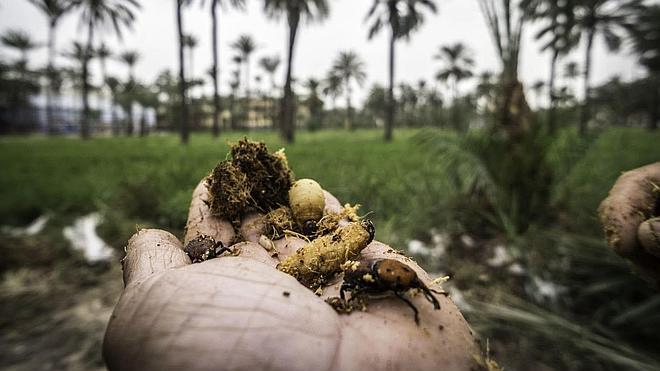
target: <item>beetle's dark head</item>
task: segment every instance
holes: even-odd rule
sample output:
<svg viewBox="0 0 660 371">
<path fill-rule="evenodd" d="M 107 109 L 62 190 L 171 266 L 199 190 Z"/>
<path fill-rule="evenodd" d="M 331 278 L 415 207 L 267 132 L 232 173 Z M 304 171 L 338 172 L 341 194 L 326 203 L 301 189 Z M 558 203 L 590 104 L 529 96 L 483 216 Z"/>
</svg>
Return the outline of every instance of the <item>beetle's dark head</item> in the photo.
<svg viewBox="0 0 660 371">
<path fill-rule="evenodd" d="M 372 242 L 375 236 L 375 227 L 372 221 L 368 219 L 365 219 L 361 221 L 362 228 L 363 227 L 369 234 L 369 239 L 367 243 L 368 243 Z"/>
<path fill-rule="evenodd" d="M 302 230 L 304 235 L 309 236 L 310 236 L 315 233 L 317 229 L 317 225 L 315 221 L 313 220 L 307 220 L 304 224 L 303 222 Z"/>
</svg>

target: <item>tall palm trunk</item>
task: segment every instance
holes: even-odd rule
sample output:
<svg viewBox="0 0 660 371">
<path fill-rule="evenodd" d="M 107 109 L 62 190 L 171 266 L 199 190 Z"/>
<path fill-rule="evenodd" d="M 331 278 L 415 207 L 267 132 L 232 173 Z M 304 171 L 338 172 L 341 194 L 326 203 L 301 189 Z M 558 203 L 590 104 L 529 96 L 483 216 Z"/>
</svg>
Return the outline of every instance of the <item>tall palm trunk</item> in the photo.
<svg viewBox="0 0 660 371">
<path fill-rule="evenodd" d="M 351 102 L 351 97 L 352 93 L 350 85 L 350 81 L 348 79 L 345 81 L 346 89 L 346 98 L 347 112 L 347 116 L 346 129 L 351 130 L 355 129 L 354 128 L 353 123 L 353 112 Z"/>
<path fill-rule="evenodd" d="M 559 51 L 555 50 L 552 57 L 551 64 L 550 76 L 548 84 L 549 94 L 549 102 L 550 104 L 548 114 L 548 129 L 550 134 L 555 133 L 556 129 L 556 96 L 555 92 L 556 70 L 556 66 L 558 59 L 559 55 Z"/>
<path fill-rule="evenodd" d="M 46 94 L 46 110 L 47 128 L 47 132 L 50 136 L 56 133 L 53 110 L 54 92 L 53 86 L 55 51 L 55 34 L 56 22 L 51 21 L 49 24 L 48 37 L 48 67 L 49 77 L 48 88 Z"/>
<path fill-rule="evenodd" d="M 244 104 L 245 110 L 245 120 L 244 124 L 246 128 L 247 127 L 250 116 L 251 103 L 250 96 L 250 64 L 249 57 L 247 54 L 244 60 L 245 62 L 245 106 Z"/>
<path fill-rule="evenodd" d="M 293 95 L 291 84 L 293 59 L 295 41 L 300 18 L 300 14 L 290 14 L 288 18 L 289 34 L 287 61 L 287 66 L 281 112 L 281 134 L 283 139 L 288 143 L 293 143 L 294 139 L 295 121 L 295 111 Z"/>
<path fill-rule="evenodd" d="M 82 91 L 82 98 L 83 110 L 81 124 L 81 139 L 89 139 L 91 135 L 90 128 L 90 117 L 89 94 L 90 89 L 89 82 L 89 62 L 92 50 L 93 34 L 93 24 L 91 20 L 88 25 L 87 45 L 83 54 L 82 77 L 83 82 Z"/>
<path fill-rule="evenodd" d="M 188 107 L 186 97 L 187 84 L 185 78 L 184 39 L 182 20 L 182 12 L 183 0 L 176 0 L 177 7 L 176 11 L 177 15 L 178 43 L 179 43 L 178 55 L 179 59 L 179 90 L 181 105 L 180 132 L 182 144 L 187 144 L 189 139 L 188 114 Z"/>
<path fill-rule="evenodd" d="M 393 137 L 393 131 L 395 112 L 394 87 L 395 52 L 396 33 L 397 33 L 393 25 L 390 41 L 389 50 L 389 76 L 388 99 L 388 103 L 386 107 L 385 136 L 385 141 L 391 141 Z"/>
<path fill-rule="evenodd" d="M 115 92 L 111 92 L 111 124 L 112 132 L 113 136 L 118 136 L 120 132 L 120 129 L 117 124 L 116 110 L 115 109 L 117 103 L 116 100 L 116 96 Z"/>
<path fill-rule="evenodd" d="M 217 6 L 218 0 L 213 0 L 211 5 L 212 25 L 212 42 L 213 64 L 212 69 L 214 93 L 213 100 L 214 109 L 212 133 L 213 137 L 218 137 L 220 133 L 219 122 L 219 118 L 221 114 L 221 106 L 219 92 L 218 69 L 218 62 L 219 58 L 218 53 L 218 42 L 217 11 Z"/>
<path fill-rule="evenodd" d="M 595 33 L 595 29 L 591 28 L 588 32 L 585 59 L 584 82 L 584 104 L 581 112 L 579 132 L 582 136 L 586 135 L 588 127 L 588 123 L 591 117 L 591 94 L 590 79 L 592 59 L 592 50 Z"/>
</svg>

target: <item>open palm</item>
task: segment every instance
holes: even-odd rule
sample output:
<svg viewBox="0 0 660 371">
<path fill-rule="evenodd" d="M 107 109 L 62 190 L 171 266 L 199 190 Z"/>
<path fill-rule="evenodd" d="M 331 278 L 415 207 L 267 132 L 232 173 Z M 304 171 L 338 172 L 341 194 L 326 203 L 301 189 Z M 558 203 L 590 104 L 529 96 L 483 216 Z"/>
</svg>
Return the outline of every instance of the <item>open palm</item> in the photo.
<svg viewBox="0 0 660 371">
<path fill-rule="evenodd" d="M 241 231 L 247 241 L 231 246 L 235 253 L 192 265 L 176 236 L 161 230 L 141 230 L 130 239 L 123 264 L 125 288 L 108 325 L 104 343 L 104 357 L 109 369 L 192 369 L 273 369 L 277 370 L 346 369 L 468 369 L 474 365 L 474 357 L 478 352 L 468 326 L 456 306 L 446 296 L 437 296 L 443 309 L 437 310 L 420 295 L 409 298 L 420 311 L 420 326 L 415 324 L 411 310 L 401 301 L 391 298 L 369 299 L 368 311 L 339 316 L 323 299 L 337 296 L 341 278 L 324 288 L 320 298 L 292 277 L 277 270 L 275 265 L 306 242 L 290 236 L 275 242 L 276 255 L 257 244 L 263 227 L 260 215 L 254 214 L 243 219 Z M 227 244 L 235 233 L 228 222 L 211 216 L 206 201 L 209 195 L 202 181 L 193 194 L 184 243 L 203 233 Z M 427 274 L 413 262 L 382 243 L 374 241 L 362 253 L 362 258 L 386 257 L 404 262 L 416 271 L 422 281 L 433 287 Z M 326 191 L 326 212 L 339 212 L 340 203 Z"/>
</svg>

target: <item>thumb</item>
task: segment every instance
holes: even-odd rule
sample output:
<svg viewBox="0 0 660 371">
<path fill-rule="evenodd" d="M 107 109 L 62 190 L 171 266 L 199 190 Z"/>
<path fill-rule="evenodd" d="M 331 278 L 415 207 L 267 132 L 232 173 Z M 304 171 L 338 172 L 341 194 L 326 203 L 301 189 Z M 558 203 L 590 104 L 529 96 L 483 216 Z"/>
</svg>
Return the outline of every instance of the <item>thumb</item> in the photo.
<svg viewBox="0 0 660 371">
<path fill-rule="evenodd" d="M 172 268 L 184 266 L 191 263 L 190 259 L 187 254 L 183 251 L 181 242 L 175 236 L 168 232 L 156 229 L 142 229 L 132 236 L 129 240 L 126 249 L 126 254 L 122 262 L 123 268 L 123 275 L 124 285 L 127 286 L 133 282 L 143 280 L 156 273 Z"/>
</svg>

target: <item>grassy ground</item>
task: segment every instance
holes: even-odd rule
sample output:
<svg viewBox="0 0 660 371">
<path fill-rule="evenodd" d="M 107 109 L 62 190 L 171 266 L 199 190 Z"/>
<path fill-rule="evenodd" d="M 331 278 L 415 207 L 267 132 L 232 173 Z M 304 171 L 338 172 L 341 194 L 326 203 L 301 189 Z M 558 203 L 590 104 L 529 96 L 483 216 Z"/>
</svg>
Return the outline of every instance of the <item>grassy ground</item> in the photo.
<svg viewBox="0 0 660 371">
<path fill-rule="evenodd" d="M 87 369 L 102 366 L 99 349 L 105 323 L 121 287 L 118 265 L 114 263 L 109 267 L 87 266 L 79 254 L 71 251 L 62 237 L 61 229 L 75 217 L 98 210 L 106 219 L 100 230 L 101 236 L 119 251 L 137 226 L 152 226 L 167 229 L 181 236 L 192 189 L 228 151 L 227 141 L 235 141 L 246 134 L 232 134 L 217 141 L 206 135 L 194 135 L 189 146 L 181 146 L 174 135 L 154 135 L 147 138 L 99 138 L 84 142 L 77 139 L 28 137 L 0 137 L 0 159 L 3 169 L 0 179 L 0 225 L 24 225 L 46 212 L 55 216 L 43 233 L 30 238 L 13 238 L 0 234 L 1 274 L 0 301 L 7 304 L 0 307 L 0 348 L 10 350 L 0 361 L 0 366 L 15 366 L 19 369 L 78 367 Z M 451 216 L 444 206 L 456 194 L 448 185 L 444 165 L 418 144 L 418 131 L 397 131 L 394 143 L 384 144 L 380 131 L 325 131 L 316 133 L 300 133 L 295 144 L 286 147 L 289 162 L 298 178 L 309 177 L 316 179 L 343 202 L 360 203 L 377 225 L 377 238 L 402 249 L 412 237 L 428 241 L 430 229 L 443 230 Z M 554 193 L 555 202 L 564 210 L 570 225 L 589 238 L 600 239 L 595 209 L 621 171 L 660 159 L 660 134 L 631 129 L 611 129 L 589 142 L 578 141 L 570 133 L 560 140 L 550 157 L 559 181 Z M 476 296 L 484 300 L 508 289 L 512 279 L 500 279 L 485 266 L 489 252 L 459 251 L 451 247 L 446 260 L 458 267 L 452 271 L 459 286 L 475 285 L 480 292 Z M 249 138 L 263 140 L 274 150 L 283 145 L 273 133 L 248 133 Z M 40 356 L 25 364 L 30 347 L 39 349 Z M 430 258 L 423 262 L 430 268 L 445 265 Z M 539 350 L 524 352 L 533 360 Z M 67 338 L 68 342 L 58 343 L 59 338 Z M 610 254 L 603 245 L 603 254 Z"/>
</svg>

